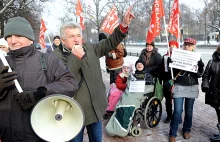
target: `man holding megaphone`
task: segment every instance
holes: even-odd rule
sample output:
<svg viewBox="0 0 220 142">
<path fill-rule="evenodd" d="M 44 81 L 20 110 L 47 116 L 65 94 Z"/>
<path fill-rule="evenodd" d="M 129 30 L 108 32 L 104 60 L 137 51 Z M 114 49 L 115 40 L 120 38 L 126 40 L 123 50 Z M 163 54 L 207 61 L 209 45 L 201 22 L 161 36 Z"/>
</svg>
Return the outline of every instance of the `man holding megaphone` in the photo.
<svg viewBox="0 0 220 142">
<path fill-rule="evenodd" d="M 32 129 L 30 122 L 30 117 L 31 111 L 34 105 L 41 99 L 52 94 L 63 94 L 62 96 L 68 95 L 72 97 L 74 93 L 78 88 L 78 83 L 73 75 L 61 61 L 56 55 L 50 54 L 44 54 L 36 50 L 36 48 L 33 43 L 35 41 L 35 37 L 32 28 L 30 24 L 25 18 L 21 17 L 16 17 L 9 19 L 4 28 L 4 37 L 7 41 L 9 46 L 9 54 L 6 58 L 10 66 L 3 66 L 4 62 L 0 60 L 0 130 L 0 138 L 1 142 L 40 142 L 44 141 L 36 135 Z M 45 115 L 43 111 L 38 114 L 37 120 L 43 118 L 46 114 Z M 22 89 L 20 92 L 15 83 L 15 78 L 17 82 L 18 81 Z M 12 73 L 7 71 L 12 68 Z M 45 110 L 48 108 L 44 108 Z"/>
<path fill-rule="evenodd" d="M 89 43 L 83 43 L 82 29 L 79 25 L 74 22 L 70 22 L 63 25 L 60 30 L 60 34 L 62 45 L 53 52 L 67 65 L 71 72 L 75 75 L 79 82 L 79 91 L 73 96 L 76 100 L 82 107 L 84 111 L 85 115 L 85 126 L 87 130 L 90 142 L 102 142 L 102 121 L 107 105 L 107 101 L 105 89 L 105 86 L 103 82 L 102 76 L 99 59 L 100 58 L 108 54 L 112 50 L 116 49 L 117 45 L 126 37 L 129 25 L 134 16 L 131 12 L 131 6 L 125 14 L 122 22 L 107 39 L 102 40 L 95 44 Z M 83 142 L 83 137 L 84 127 L 79 134 L 72 140 L 69 142 Z"/>
</svg>

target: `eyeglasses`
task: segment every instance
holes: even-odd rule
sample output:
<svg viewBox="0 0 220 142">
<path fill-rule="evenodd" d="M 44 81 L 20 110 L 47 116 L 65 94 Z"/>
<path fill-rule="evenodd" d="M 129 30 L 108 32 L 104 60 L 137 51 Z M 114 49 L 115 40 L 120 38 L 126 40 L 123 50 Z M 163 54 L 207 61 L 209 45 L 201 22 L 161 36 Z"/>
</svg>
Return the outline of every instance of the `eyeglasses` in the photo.
<svg viewBox="0 0 220 142">
<path fill-rule="evenodd" d="M 193 44 L 185 43 L 185 44 L 182 45 L 186 46 L 193 46 Z"/>
</svg>

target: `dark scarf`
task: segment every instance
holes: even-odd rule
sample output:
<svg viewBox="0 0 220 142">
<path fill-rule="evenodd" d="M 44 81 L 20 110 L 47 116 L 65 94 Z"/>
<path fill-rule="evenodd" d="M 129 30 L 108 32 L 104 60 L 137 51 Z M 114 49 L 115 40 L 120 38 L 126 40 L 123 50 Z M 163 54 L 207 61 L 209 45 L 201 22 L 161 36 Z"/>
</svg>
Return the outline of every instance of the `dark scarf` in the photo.
<svg viewBox="0 0 220 142">
<path fill-rule="evenodd" d="M 152 53 L 153 52 L 146 52 L 146 64 L 147 66 L 150 62 L 151 57 Z"/>
<path fill-rule="evenodd" d="M 134 75 L 136 79 L 140 80 L 144 80 L 145 78 L 145 72 L 146 74 L 145 70 L 140 71 L 136 70 Z"/>
<path fill-rule="evenodd" d="M 10 54 L 12 58 L 17 58 L 25 56 L 27 57 L 33 55 L 36 51 L 36 49 L 33 43 L 32 45 L 20 48 L 21 49 L 14 50 L 10 50 L 9 48 L 9 56 Z"/>
</svg>

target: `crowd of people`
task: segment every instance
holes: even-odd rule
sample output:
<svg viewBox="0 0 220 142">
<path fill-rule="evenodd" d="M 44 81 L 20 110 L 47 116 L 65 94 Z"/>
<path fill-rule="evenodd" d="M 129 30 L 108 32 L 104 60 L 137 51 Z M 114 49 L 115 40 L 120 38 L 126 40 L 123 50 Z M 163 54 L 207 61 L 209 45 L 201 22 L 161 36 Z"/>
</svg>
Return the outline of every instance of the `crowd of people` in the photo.
<svg viewBox="0 0 220 142">
<path fill-rule="evenodd" d="M 99 43 L 94 43 L 84 42 L 81 27 L 74 22 L 68 22 L 62 25 L 59 36 L 55 36 L 53 40 L 53 47 L 44 54 L 37 50 L 34 45 L 35 37 L 30 23 L 24 17 L 16 17 L 9 19 L 4 28 L 4 36 L 0 41 L 0 53 L 6 57 L 12 71 L 9 73 L 9 67 L 0 62 L 0 114 L 1 118 L 0 125 L 0 142 L 40 142 L 44 140 L 37 136 L 31 127 L 30 120 L 31 111 L 35 104 L 45 97 L 54 94 L 61 94 L 72 97 L 79 103 L 84 112 L 85 120 L 84 125 L 78 135 L 69 142 L 82 142 L 84 135 L 84 129 L 87 128 L 88 137 L 91 142 L 102 142 L 102 123 L 103 117 L 107 113 L 113 114 L 117 103 L 125 91 L 129 86 L 128 81 L 130 76 L 142 80 L 146 79 L 146 74 L 150 74 L 154 78 L 158 78 L 163 85 L 163 93 L 165 97 L 165 103 L 167 116 L 163 123 L 170 123 L 169 138 L 169 142 L 175 142 L 179 123 L 183 123 L 182 133 L 184 139 L 190 139 L 190 135 L 192 124 L 194 103 L 199 94 L 199 85 L 198 78 L 202 77 L 202 91 L 205 92 L 205 102 L 214 108 L 218 117 L 218 122 L 217 127 L 220 131 L 220 58 L 220 45 L 213 54 L 205 69 L 202 59 L 198 60 L 197 64 L 198 68 L 196 73 L 169 67 L 169 64 L 173 62 L 171 57 L 173 49 L 179 47 L 178 42 L 174 40 L 169 40 L 169 50 L 165 55 L 161 56 L 155 46 L 154 42 L 149 43 L 147 42 L 138 59 L 135 64 L 135 71 L 133 72 L 131 63 L 124 62 L 124 47 L 121 42 L 127 35 L 128 31 L 128 27 L 134 17 L 129 8 L 121 23 L 108 37 L 103 32 L 99 36 Z M 110 81 L 111 89 L 116 88 L 117 90 L 110 93 L 110 100 L 106 96 L 105 86 L 103 82 L 99 59 L 104 56 L 106 59 L 106 67 L 110 75 Z M 185 38 L 183 46 L 183 50 L 195 52 L 196 44 L 196 40 L 191 38 Z M 18 91 L 15 85 L 14 79 L 17 79 L 23 90 L 23 92 Z M 43 56 L 45 60 L 46 72 L 42 67 L 40 60 Z M 220 140 L 220 134 L 211 137 L 212 142 Z M 182 121 L 182 113 L 184 109 L 184 116 Z M 172 77 L 172 72 L 175 78 Z"/>
</svg>

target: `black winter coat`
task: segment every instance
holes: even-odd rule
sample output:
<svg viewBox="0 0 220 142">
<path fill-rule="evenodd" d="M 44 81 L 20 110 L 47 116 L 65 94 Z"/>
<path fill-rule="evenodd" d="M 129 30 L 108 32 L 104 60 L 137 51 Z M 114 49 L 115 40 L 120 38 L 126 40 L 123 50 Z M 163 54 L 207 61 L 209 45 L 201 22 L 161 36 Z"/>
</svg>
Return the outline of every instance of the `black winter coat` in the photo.
<svg viewBox="0 0 220 142">
<path fill-rule="evenodd" d="M 219 107 L 220 105 L 220 55 L 219 57 L 216 51 L 215 51 L 212 56 L 212 57 L 211 61 L 210 59 L 207 65 L 204 73 L 202 79 L 202 83 L 201 87 L 204 88 L 204 87 L 209 88 L 209 90 L 205 95 L 205 103 L 211 105 L 213 107 Z"/>
<path fill-rule="evenodd" d="M 42 53 L 36 50 L 35 46 L 31 45 L 33 46 L 24 47 L 20 49 L 11 52 L 7 59 L 11 68 L 18 73 L 18 81 L 24 91 L 35 91 L 39 87 L 45 87 L 50 94 L 62 94 L 71 96 L 77 88 L 78 90 L 78 84 L 75 80 L 75 78 L 71 72 L 67 68 L 59 59 L 59 58 L 52 54 L 45 54 L 45 59 L 47 67 L 47 72 L 45 75 L 40 62 L 40 57 Z M 30 123 L 30 119 L 31 109 L 27 110 L 23 110 L 15 99 L 13 95 L 18 93 L 16 88 L 14 86 L 5 89 L 0 92 L 0 138 L 2 142 L 43 142 L 33 131 Z M 0 60 L 0 70 L 4 66 Z M 43 111 L 42 115 L 38 117 L 44 117 Z M 46 77 L 46 74 L 47 74 L 49 81 Z"/>
<path fill-rule="evenodd" d="M 148 72 L 152 75 L 156 77 L 157 77 L 159 73 L 159 69 L 162 61 L 162 56 L 158 53 L 158 49 L 156 48 L 154 48 L 152 52 L 152 53 L 149 64 L 147 66 L 146 63 L 146 55 L 148 51 L 145 49 L 142 50 L 141 55 L 140 55 L 138 60 L 142 60 L 145 64 L 146 73 L 147 72 Z"/>
</svg>

